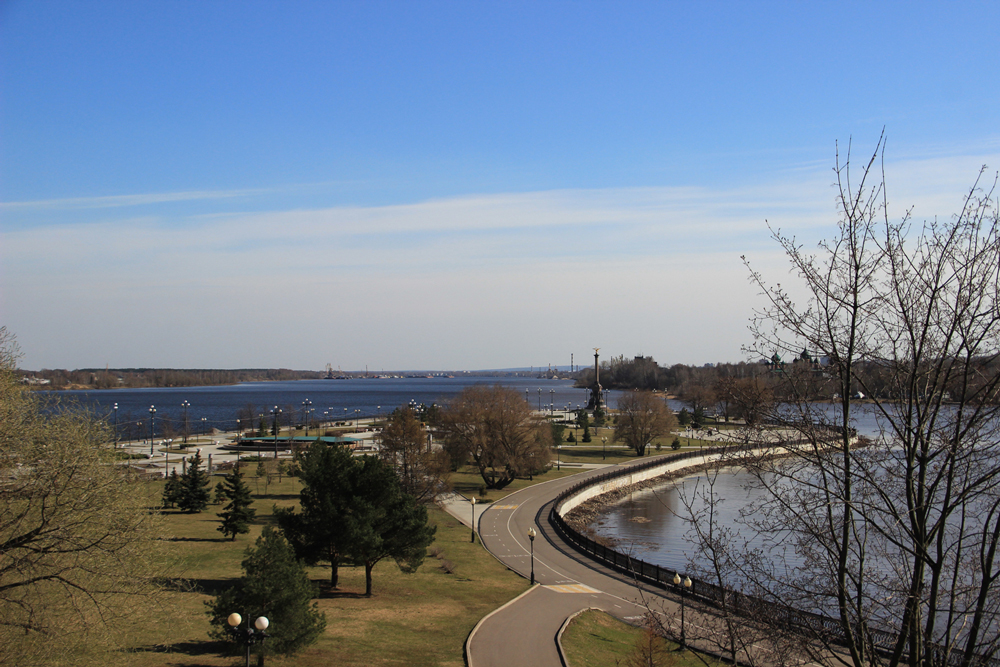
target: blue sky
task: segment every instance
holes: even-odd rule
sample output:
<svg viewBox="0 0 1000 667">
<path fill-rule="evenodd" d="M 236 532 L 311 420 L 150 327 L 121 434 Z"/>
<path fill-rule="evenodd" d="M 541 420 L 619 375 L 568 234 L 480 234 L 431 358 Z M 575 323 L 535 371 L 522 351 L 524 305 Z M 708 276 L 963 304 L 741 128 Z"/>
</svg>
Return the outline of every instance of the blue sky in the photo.
<svg viewBox="0 0 1000 667">
<path fill-rule="evenodd" d="M 785 285 L 787 277 L 766 223 L 811 242 L 833 233 L 837 217 L 832 186 L 837 145 L 868 157 L 884 127 L 890 206 L 895 214 L 913 205 L 917 220 L 952 214 L 983 164 L 1000 168 L 997 3 L 549 2 L 7 2 L 0 3 L 0 322 L 19 336 L 26 368 L 112 366 L 354 368 L 478 368 L 569 363 L 570 353 L 648 354 L 662 363 L 739 361 L 756 296 L 739 258 L 743 253 Z"/>
</svg>

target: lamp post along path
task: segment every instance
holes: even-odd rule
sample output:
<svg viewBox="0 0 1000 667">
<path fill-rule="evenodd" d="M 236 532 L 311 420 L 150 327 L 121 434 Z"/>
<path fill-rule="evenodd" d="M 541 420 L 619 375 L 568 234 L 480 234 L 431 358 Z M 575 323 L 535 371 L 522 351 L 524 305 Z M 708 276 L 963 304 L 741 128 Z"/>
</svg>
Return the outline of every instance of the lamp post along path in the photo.
<svg viewBox="0 0 1000 667">
<path fill-rule="evenodd" d="M 672 582 L 679 587 L 683 582 L 683 587 L 680 588 L 681 602 L 681 634 L 679 648 L 686 649 L 685 605 L 686 589 L 690 589 L 693 583 L 688 575 L 682 580 L 680 574 L 676 572 Z"/>
<path fill-rule="evenodd" d="M 530 577 L 530 584 L 535 585 L 534 559 L 533 552 L 533 546 L 534 540 L 537 534 L 533 527 L 529 527 L 528 532 L 529 541 L 530 545 L 531 562 Z"/>
<path fill-rule="evenodd" d="M 150 431 L 149 435 L 150 439 L 150 457 L 152 457 L 154 453 L 153 449 L 154 447 L 154 440 L 153 436 L 154 432 L 154 420 L 156 411 L 155 406 L 151 406 L 149 410 L 150 414 Z"/>
<path fill-rule="evenodd" d="M 250 647 L 254 644 L 258 643 L 262 644 L 267 637 L 266 631 L 270 624 L 269 620 L 263 616 L 258 617 L 251 627 L 249 616 L 247 619 L 246 627 L 241 627 L 243 619 L 241 615 L 237 613 L 232 613 L 227 619 L 229 630 L 233 637 L 245 646 L 246 652 L 246 667 L 250 667 Z"/>
<path fill-rule="evenodd" d="M 472 514 L 471 533 L 471 542 L 475 543 L 476 532 L 475 527 L 475 512 L 476 498 L 472 496 L 471 501 Z"/>
</svg>

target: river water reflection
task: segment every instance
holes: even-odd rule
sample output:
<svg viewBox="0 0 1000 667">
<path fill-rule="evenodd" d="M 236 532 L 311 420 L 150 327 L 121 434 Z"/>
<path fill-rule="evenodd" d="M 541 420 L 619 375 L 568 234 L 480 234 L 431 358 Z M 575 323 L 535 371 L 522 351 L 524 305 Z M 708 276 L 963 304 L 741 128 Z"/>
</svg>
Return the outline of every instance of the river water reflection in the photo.
<svg viewBox="0 0 1000 667">
<path fill-rule="evenodd" d="M 690 525 L 686 519 L 689 515 L 683 499 L 695 497 L 696 485 L 705 483 L 697 474 L 679 480 L 671 481 L 636 491 L 613 505 L 606 507 L 592 527 L 598 536 L 611 538 L 617 542 L 618 550 L 668 569 L 684 572 L 694 547 L 685 537 Z M 746 477 L 735 469 L 721 471 L 715 483 L 715 492 L 724 500 L 716 509 L 719 524 L 735 529 L 740 509 L 753 498 L 743 487 Z M 692 509 L 696 511 L 703 507 L 696 501 Z"/>
<path fill-rule="evenodd" d="M 692 475 L 678 480 L 665 481 L 652 487 L 639 490 L 602 510 L 599 517 L 591 526 L 597 536 L 609 538 L 618 544 L 618 550 L 668 569 L 684 572 L 694 549 L 687 537 L 690 513 L 683 501 L 684 497 L 692 500 L 691 511 L 696 513 L 705 507 L 697 500 L 696 485 L 704 486 L 704 479 L 699 475 Z M 717 524 L 738 532 L 738 521 L 741 509 L 760 495 L 760 490 L 748 491 L 745 487 L 748 477 L 734 467 L 721 472 L 715 481 L 714 492 L 722 501 L 716 508 Z M 872 438 L 879 438 L 879 425 L 872 407 L 865 403 L 853 407 L 855 418 L 854 427 L 859 434 Z M 801 559 L 793 552 L 786 550 L 782 557 L 786 564 L 793 567 L 801 565 Z M 832 421 L 837 409 L 833 404 L 814 404 L 816 408 L 824 412 Z M 750 541 L 750 547 L 760 546 L 758 542 Z"/>
</svg>

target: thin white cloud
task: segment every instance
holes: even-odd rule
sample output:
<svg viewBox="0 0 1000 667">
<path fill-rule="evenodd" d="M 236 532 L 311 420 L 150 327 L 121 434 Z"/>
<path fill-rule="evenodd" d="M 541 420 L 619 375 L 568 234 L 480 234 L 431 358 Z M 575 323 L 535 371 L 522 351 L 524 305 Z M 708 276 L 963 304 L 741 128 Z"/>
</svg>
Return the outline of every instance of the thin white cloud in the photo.
<svg viewBox="0 0 1000 667">
<path fill-rule="evenodd" d="M 14 202 L 0 202 L 0 210 L 60 210 L 116 208 L 190 201 L 231 199 L 264 193 L 267 189 L 226 190 L 218 190 L 122 195 L 68 198 Z"/>
<path fill-rule="evenodd" d="M 541 350 L 556 363 L 563 351 L 593 347 L 593 338 L 652 354 L 662 361 L 715 361 L 739 358 L 754 297 L 739 256 L 746 253 L 758 268 L 784 282 L 788 268 L 770 240 L 765 221 L 809 243 L 834 232 L 837 215 L 831 169 L 799 170 L 783 180 L 752 188 L 635 188 L 555 191 L 458 197 L 404 205 L 199 215 L 177 218 L 155 214 L 11 229 L 0 238 L 0 316 L 21 338 L 27 368 L 100 365 L 216 366 L 281 366 L 321 368 L 328 361 L 351 369 L 370 362 L 388 368 L 415 367 L 465 368 L 522 363 L 527 350 Z M 1000 164 L 994 155 L 907 161 L 886 165 L 891 208 L 899 212 L 914 204 L 917 219 L 953 214 L 982 163 Z M 613 313 L 630 312 L 625 328 Z"/>
</svg>

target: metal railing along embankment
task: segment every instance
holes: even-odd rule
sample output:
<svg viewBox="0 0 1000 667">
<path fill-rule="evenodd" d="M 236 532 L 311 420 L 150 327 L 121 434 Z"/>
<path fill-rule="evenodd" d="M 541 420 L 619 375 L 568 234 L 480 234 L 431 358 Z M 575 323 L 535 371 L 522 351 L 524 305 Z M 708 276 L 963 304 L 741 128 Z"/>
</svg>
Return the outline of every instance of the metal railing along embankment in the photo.
<svg viewBox="0 0 1000 667">
<path fill-rule="evenodd" d="M 562 516 L 587 500 L 620 488 L 697 465 L 694 459 L 707 463 L 738 451 L 750 451 L 757 448 L 745 446 L 708 448 L 695 452 L 685 452 L 656 457 L 642 463 L 617 468 L 612 471 L 592 476 L 568 488 L 558 495 L 550 513 L 550 520 L 565 540 L 584 555 L 623 573 L 638 581 L 666 590 L 672 585 L 675 572 L 608 547 L 580 533 L 567 523 Z M 824 615 L 802 611 L 777 603 L 741 593 L 729 588 L 692 578 L 692 586 L 683 596 L 730 613 L 753 618 L 765 618 L 783 628 L 800 631 L 833 644 L 846 645 L 846 635 L 839 621 Z M 893 650 L 898 640 L 897 633 L 868 628 L 868 636 L 877 651 L 886 654 Z M 963 664 L 964 657 L 961 651 L 947 651 L 936 644 L 929 648 L 934 654 L 933 664 L 957 667 Z M 1000 667 L 1000 658 L 976 656 L 971 663 L 987 667 Z M 782 447 L 808 444 L 807 440 L 780 443 Z"/>
</svg>

